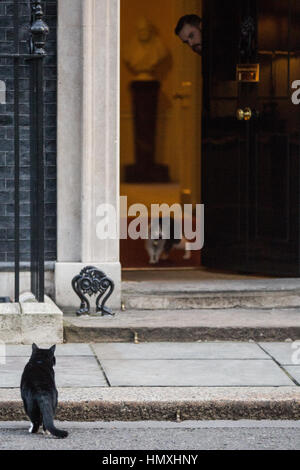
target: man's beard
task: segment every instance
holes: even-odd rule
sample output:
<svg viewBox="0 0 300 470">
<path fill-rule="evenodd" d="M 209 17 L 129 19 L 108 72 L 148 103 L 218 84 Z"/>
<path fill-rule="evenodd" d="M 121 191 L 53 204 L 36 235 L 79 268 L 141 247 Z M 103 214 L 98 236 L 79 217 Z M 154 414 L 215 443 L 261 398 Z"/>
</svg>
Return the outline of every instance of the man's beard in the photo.
<svg viewBox="0 0 300 470">
<path fill-rule="evenodd" d="M 200 44 L 198 44 L 192 47 L 193 51 L 199 55 L 203 54 L 202 53 L 202 45 Z"/>
</svg>

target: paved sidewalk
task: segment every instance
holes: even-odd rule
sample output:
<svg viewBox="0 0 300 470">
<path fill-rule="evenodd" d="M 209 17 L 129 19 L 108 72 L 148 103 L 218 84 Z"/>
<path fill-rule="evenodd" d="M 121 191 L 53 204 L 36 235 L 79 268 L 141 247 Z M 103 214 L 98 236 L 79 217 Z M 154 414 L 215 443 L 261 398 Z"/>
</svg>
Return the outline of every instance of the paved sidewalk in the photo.
<svg viewBox="0 0 300 470">
<path fill-rule="evenodd" d="M 191 343 L 117 343 L 69 344 L 57 345 L 55 370 L 60 406 L 58 413 L 59 419 L 85 420 L 106 419 L 136 420 L 141 419 L 239 419 L 243 418 L 300 419 L 300 342 L 273 343 L 269 342 L 197 342 Z M 19 345 L 7 345 L 0 354 L 0 420 L 24 419 L 19 389 L 21 374 L 31 352 L 31 346 Z"/>
</svg>

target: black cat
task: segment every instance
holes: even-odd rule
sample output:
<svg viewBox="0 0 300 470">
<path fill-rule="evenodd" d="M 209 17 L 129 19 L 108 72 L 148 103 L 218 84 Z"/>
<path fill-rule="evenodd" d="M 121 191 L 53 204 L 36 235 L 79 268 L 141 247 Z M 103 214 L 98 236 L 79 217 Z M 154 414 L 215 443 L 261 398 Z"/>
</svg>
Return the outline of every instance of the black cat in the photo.
<svg viewBox="0 0 300 470">
<path fill-rule="evenodd" d="M 59 438 L 67 438 L 68 432 L 56 428 L 53 422 L 57 405 L 58 393 L 55 384 L 54 370 L 55 360 L 54 352 L 56 347 L 55 345 L 48 349 L 39 349 L 36 344 L 32 344 L 32 353 L 30 359 L 23 372 L 21 380 L 21 394 L 25 411 L 32 423 L 29 433 L 37 433 L 42 423 L 44 431 L 47 430 L 53 435 Z"/>
</svg>

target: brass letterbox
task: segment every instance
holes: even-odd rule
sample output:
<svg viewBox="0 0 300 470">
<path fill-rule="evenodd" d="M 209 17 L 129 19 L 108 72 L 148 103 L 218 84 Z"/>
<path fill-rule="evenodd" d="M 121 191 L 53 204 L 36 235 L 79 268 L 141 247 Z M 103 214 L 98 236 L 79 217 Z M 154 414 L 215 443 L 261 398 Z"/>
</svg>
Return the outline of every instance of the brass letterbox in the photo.
<svg viewBox="0 0 300 470">
<path fill-rule="evenodd" d="M 239 82 L 259 82 L 259 64 L 237 64 L 236 71 L 236 80 Z"/>
</svg>

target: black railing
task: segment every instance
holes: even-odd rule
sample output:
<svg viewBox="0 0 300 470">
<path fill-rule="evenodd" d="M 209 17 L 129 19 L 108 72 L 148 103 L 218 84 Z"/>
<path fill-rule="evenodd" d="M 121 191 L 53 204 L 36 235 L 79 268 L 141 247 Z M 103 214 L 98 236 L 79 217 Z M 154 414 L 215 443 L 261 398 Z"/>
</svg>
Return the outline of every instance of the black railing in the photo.
<svg viewBox="0 0 300 470">
<path fill-rule="evenodd" d="M 42 19 L 43 14 L 40 2 L 35 2 L 34 9 L 32 15 L 32 22 L 31 31 L 32 35 L 31 48 L 32 57 L 30 75 L 30 131 L 31 153 L 31 290 L 35 295 L 39 302 L 43 302 L 44 298 L 44 111 L 43 88 L 43 59 L 45 55 L 44 46 L 48 28 Z"/>
<path fill-rule="evenodd" d="M 30 128 L 30 231 L 31 249 L 30 260 L 31 282 L 31 291 L 39 302 L 44 302 L 44 114 L 43 91 L 43 60 L 46 54 L 44 49 L 45 41 L 48 31 L 48 26 L 44 23 L 41 1 L 30 1 L 31 13 L 31 23 L 28 28 L 28 53 L 20 52 L 19 32 L 20 28 L 19 19 L 19 8 L 21 4 L 18 0 L 14 0 L 13 9 L 14 43 L 14 53 L 0 54 L 0 59 L 10 59 L 13 63 L 13 87 L 14 103 L 13 107 L 14 131 L 14 257 L 15 283 L 15 302 L 19 302 L 20 285 L 20 168 L 20 93 L 20 67 L 30 67 L 29 86 L 30 104 L 29 108 L 30 118 L 29 122 Z"/>
</svg>

